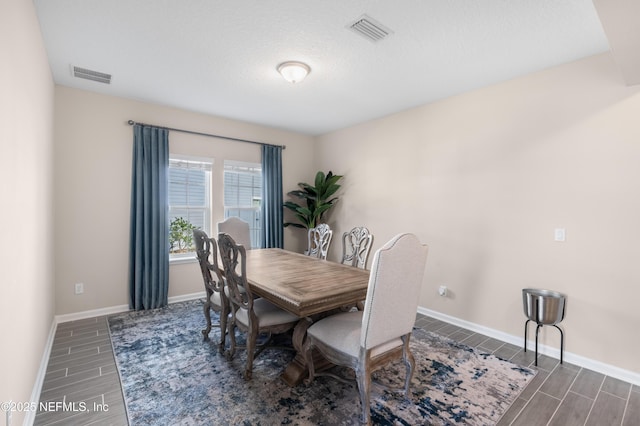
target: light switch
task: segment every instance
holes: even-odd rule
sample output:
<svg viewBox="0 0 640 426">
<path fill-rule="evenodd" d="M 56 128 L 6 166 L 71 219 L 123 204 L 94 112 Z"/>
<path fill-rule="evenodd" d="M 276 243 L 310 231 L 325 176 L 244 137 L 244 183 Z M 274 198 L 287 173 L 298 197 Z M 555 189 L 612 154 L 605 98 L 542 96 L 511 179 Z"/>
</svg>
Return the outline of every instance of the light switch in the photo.
<svg viewBox="0 0 640 426">
<path fill-rule="evenodd" d="M 566 236 L 565 232 L 565 228 L 556 228 L 554 231 L 554 241 L 559 242 L 565 242 L 565 238 Z"/>
</svg>

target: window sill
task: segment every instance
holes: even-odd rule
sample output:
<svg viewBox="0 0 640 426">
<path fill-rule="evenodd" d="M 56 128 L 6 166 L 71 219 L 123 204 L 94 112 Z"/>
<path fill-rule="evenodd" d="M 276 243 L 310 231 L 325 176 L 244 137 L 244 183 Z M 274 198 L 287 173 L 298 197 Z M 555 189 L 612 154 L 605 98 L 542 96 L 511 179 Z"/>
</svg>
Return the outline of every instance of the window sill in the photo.
<svg viewBox="0 0 640 426">
<path fill-rule="evenodd" d="M 178 257 L 170 258 L 169 261 L 170 265 L 179 264 L 195 263 L 197 262 L 197 258 L 195 257 L 195 253 L 191 256 Z"/>
</svg>

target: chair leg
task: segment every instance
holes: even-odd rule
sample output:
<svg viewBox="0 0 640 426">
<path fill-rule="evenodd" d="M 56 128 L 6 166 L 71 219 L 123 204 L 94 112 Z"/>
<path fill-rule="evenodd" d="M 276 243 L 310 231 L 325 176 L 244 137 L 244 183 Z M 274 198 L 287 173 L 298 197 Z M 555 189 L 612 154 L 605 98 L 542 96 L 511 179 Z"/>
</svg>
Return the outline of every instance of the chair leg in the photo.
<svg viewBox="0 0 640 426">
<path fill-rule="evenodd" d="M 368 363 L 364 360 L 358 367 L 356 371 L 356 376 L 361 406 L 361 416 L 360 420 L 362 424 L 370 424 L 370 402 L 371 380 L 371 373 L 368 367 Z"/>
<path fill-rule="evenodd" d="M 209 295 L 207 295 L 207 300 L 204 304 L 203 308 L 204 314 L 206 321 L 206 328 L 201 331 L 203 335 L 203 340 L 205 341 L 209 340 L 209 334 L 211 330 L 212 326 L 210 310 L 210 306 Z"/>
<path fill-rule="evenodd" d="M 226 343 L 227 326 L 229 311 L 229 307 L 223 304 L 220 314 L 220 330 L 221 336 L 218 350 L 220 354 L 223 354 L 225 349 Z"/>
<path fill-rule="evenodd" d="M 228 331 L 230 342 L 230 347 L 225 353 L 227 360 L 230 360 L 234 358 L 236 348 L 235 331 L 235 314 L 232 315 L 228 323 Z"/>
<path fill-rule="evenodd" d="M 247 341 L 246 343 L 247 359 L 244 375 L 245 380 L 250 380 L 252 376 L 252 370 L 253 362 L 255 355 L 255 351 L 258 334 L 258 328 L 256 324 L 251 323 L 250 328 L 247 334 Z"/>
<path fill-rule="evenodd" d="M 406 373 L 404 393 L 406 398 L 410 398 L 410 386 L 412 378 L 415 368 L 415 360 L 413 355 L 410 350 L 409 345 L 409 335 L 402 336 L 403 344 L 403 361 L 406 367 L 407 372 Z"/>
</svg>

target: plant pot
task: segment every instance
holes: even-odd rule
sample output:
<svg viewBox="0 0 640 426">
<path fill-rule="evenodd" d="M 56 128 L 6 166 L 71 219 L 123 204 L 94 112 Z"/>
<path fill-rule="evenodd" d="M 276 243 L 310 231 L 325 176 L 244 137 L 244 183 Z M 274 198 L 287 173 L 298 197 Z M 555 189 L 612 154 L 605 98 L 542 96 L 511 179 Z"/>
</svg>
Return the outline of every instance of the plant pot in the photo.
<svg viewBox="0 0 640 426">
<path fill-rule="evenodd" d="M 528 319 L 534 321 L 539 324 L 548 325 L 554 325 L 559 323 L 564 319 L 565 311 L 565 304 L 566 296 L 555 291 L 539 289 L 529 289 L 522 289 L 523 305 L 524 312 Z"/>
</svg>

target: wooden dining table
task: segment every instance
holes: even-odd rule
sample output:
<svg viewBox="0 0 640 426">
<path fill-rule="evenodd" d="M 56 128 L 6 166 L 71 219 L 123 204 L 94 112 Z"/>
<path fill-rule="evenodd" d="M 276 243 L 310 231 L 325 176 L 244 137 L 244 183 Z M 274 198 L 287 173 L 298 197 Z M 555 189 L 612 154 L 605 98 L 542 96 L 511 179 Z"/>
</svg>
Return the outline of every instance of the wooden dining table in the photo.
<svg viewBox="0 0 640 426">
<path fill-rule="evenodd" d="M 316 320 L 346 307 L 352 306 L 366 298 L 369 275 L 369 271 L 338 263 L 319 259 L 281 249 L 272 248 L 248 250 L 246 256 L 247 280 L 253 293 L 288 311 L 301 318 L 294 330 L 292 343 L 296 351 L 296 356 L 282 374 L 282 379 L 291 386 L 299 384 L 307 374 L 307 368 L 302 349 L 308 327 Z"/>
</svg>

